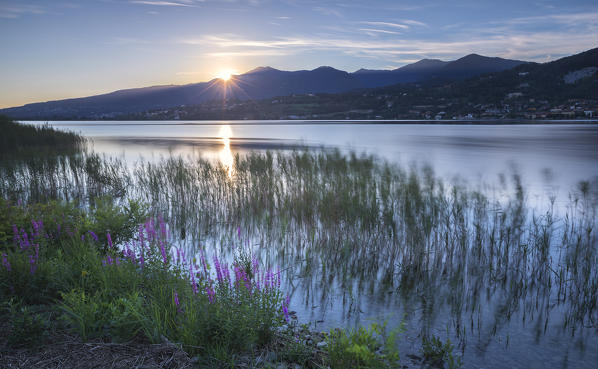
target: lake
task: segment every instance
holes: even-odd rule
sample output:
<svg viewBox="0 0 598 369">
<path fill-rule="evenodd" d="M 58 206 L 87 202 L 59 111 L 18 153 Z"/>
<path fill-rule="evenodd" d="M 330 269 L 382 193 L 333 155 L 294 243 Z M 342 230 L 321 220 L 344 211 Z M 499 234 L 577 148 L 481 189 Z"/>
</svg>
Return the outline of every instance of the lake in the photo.
<svg viewBox="0 0 598 369">
<path fill-rule="evenodd" d="M 173 229 L 189 254 L 196 255 L 198 247 L 211 257 L 216 254 L 231 257 L 243 244 L 263 261 L 284 271 L 284 288 L 291 296 L 291 308 L 297 311 L 298 320 L 319 329 L 387 320 L 392 327 L 405 322 L 401 353 L 417 352 L 423 333 L 450 339 L 464 356 L 465 367 L 543 368 L 547 367 L 590 368 L 598 361 L 596 291 L 598 287 L 596 238 L 583 233 L 596 222 L 587 214 L 595 210 L 596 181 L 598 174 L 598 124 L 538 124 L 531 125 L 375 123 L 371 122 L 252 121 L 236 122 L 79 122 L 49 122 L 53 127 L 75 131 L 91 138 L 93 151 L 122 159 L 133 169 L 141 157 L 157 166 L 151 169 L 167 179 L 170 168 L 160 166 L 161 158 L 176 155 L 203 159 L 229 168 L 229 178 L 214 178 L 195 185 L 196 197 L 188 197 L 173 185 L 163 190 L 186 205 L 167 205 L 154 193 L 155 204 L 162 204 L 175 223 Z M 350 197 L 362 192 L 376 204 L 388 204 L 415 218 L 403 220 L 391 208 L 390 226 L 379 227 L 380 216 L 374 213 L 371 224 L 360 215 L 335 222 L 334 207 L 317 209 L 318 217 L 310 218 L 310 208 L 296 215 L 303 196 L 318 194 L 309 187 L 328 192 L 327 202 L 355 210 Z M 247 167 L 272 166 L 264 155 L 251 159 L 251 153 L 333 152 L 335 148 L 343 155 L 357 154 L 347 167 L 334 153 L 317 156 L 296 156 L 289 161 L 299 168 L 305 161 L 313 166 L 290 172 L 283 164 L 259 178 L 234 166 L 236 154 L 250 158 Z M 268 203 L 266 198 L 234 198 L 212 189 L 215 183 L 233 193 L 250 193 L 255 187 L 267 191 L 271 183 L 284 194 L 266 192 L 282 199 L 270 209 L 248 209 L 251 205 Z M 447 190 L 438 190 L 439 182 L 426 179 L 426 165 L 446 184 Z M 383 167 L 384 163 L 403 168 L 414 167 L 419 177 Z M 196 174 L 208 165 L 188 160 L 180 168 L 197 166 Z M 205 201 L 200 190 L 209 192 L 216 202 L 195 204 L 197 199 Z M 394 194 L 382 201 L 386 178 Z M 214 211 L 222 215 L 223 223 L 208 218 Z M 295 186 L 296 175 L 311 179 Z M 344 178 L 359 191 L 344 187 Z M 579 181 L 588 181 L 581 196 Z M 190 225 L 202 230 L 191 236 Z M 200 183 L 203 176 L 188 177 Z M 490 199 L 479 201 L 478 192 Z M 467 195 L 455 191 L 467 187 Z M 341 162 L 344 170 L 333 167 Z M 135 172 L 144 179 L 144 171 Z"/>
</svg>

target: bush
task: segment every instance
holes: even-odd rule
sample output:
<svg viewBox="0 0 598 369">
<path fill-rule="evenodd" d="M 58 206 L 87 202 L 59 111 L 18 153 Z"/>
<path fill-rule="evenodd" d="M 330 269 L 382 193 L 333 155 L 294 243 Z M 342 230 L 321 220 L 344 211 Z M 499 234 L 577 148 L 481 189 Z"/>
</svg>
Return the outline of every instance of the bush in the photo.
<svg viewBox="0 0 598 369">
<path fill-rule="evenodd" d="M 386 334 L 386 324 L 382 325 L 374 323 L 368 328 L 360 327 L 355 330 L 349 330 L 337 329 L 330 332 L 327 341 L 327 348 L 331 368 L 391 368 L 398 367 L 400 358 L 396 346 L 398 335 L 403 329 L 402 325 L 388 334 Z"/>
<path fill-rule="evenodd" d="M 10 347 L 27 347 L 38 346 L 43 342 L 47 335 L 48 322 L 40 314 L 35 312 L 31 307 L 25 306 L 21 303 L 14 300 L 10 300 L 7 305 L 9 310 L 8 318 L 10 323 L 10 330 L 7 336 L 7 342 Z"/>
<path fill-rule="evenodd" d="M 138 221 L 145 212 L 144 207 L 134 203 L 118 207 L 106 199 L 96 203 L 86 212 L 69 203 L 54 202 L 27 206 L 1 205 L 14 210 L 3 216 L 0 224 L 5 228 L 12 223 L 17 231 L 3 239 L 0 270 L 0 298 L 3 302 L 22 295 L 26 305 L 42 304 L 49 310 L 59 311 L 65 328 L 79 335 L 83 341 L 96 340 L 119 342 L 135 339 L 158 343 L 166 341 L 179 343 L 191 353 L 198 353 L 221 362 L 232 360 L 233 355 L 272 342 L 275 328 L 283 324 L 288 306 L 279 289 L 279 273 L 260 269 L 259 262 L 246 253 L 242 254 L 229 266 L 215 257 L 210 264 L 202 254 L 199 262 L 186 260 L 184 252 L 171 246 L 168 226 L 160 219 L 148 219 L 142 224 Z M 15 342 L 23 342 L 28 334 L 43 328 L 40 320 L 25 309 L 15 322 Z M 107 235 L 104 242 L 100 235 Z"/>
<path fill-rule="evenodd" d="M 453 353 L 453 346 L 449 338 L 444 344 L 440 338 L 435 336 L 429 337 L 424 336 L 422 339 L 422 351 L 425 360 L 436 366 L 443 367 L 445 363 L 449 369 L 461 368 L 462 364 L 462 360 L 461 357 L 456 357 Z"/>
</svg>

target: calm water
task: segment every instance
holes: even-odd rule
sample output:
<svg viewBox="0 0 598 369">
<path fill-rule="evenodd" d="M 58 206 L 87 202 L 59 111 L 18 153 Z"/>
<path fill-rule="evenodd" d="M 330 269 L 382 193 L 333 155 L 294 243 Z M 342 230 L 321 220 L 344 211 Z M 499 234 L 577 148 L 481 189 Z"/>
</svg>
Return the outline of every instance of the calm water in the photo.
<svg viewBox="0 0 598 369">
<path fill-rule="evenodd" d="M 423 124 L 384 124 L 360 122 L 151 122 L 71 122 L 48 122 L 53 126 L 78 132 L 91 139 L 94 151 L 113 156 L 121 156 L 132 164 L 141 157 L 152 161 L 171 154 L 195 155 L 210 158 L 227 166 L 232 166 L 234 155 L 256 150 L 289 150 L 307 148 L 338 148 L 344 152 L 368 153 L 400 165 L 431 166 L 436 173 L 450 182 L 467 184 L 499 198 L 509 177 L 519 173 L 526 192 L 526 202 L 543 212 L 552 197 L 558 210 L 565 208 L 570 193 L 581 180 L 595 181 L 598 177 L 598 125 L 583 124 L 559 125 L 449 125 Z M 434 317 L 427 316 L 418 299 L 408 299 L 392 296 L 374 296 L 358 289 L 348 298 L 345 291 L 303 276 L 290 274 L 286 288 L 293 291 L 291 305 L 296 309 L 300 321 L 314 323 L 319 330 L 345 324 L 368 324 L 369 320 L 390 319 L 392 323 L 405 317 L 407 329 L 401 352 L 418 352 L 421 326 L 426 325 L 441 338 L 449 336 L 465 349 L 465 367 L 536 368 L 556 367 L 571 368 L 593 368 L 598 359 L 598 333 L 595 328 L 564 329 L 559 318 L 559 307 L 550 310 L 551 318 L 524 306 L 502 306 L 508 298 L 493 290 L 480 289 L 478 311 L 461 314 L 472 321 L 455 321 L 454 306 L 442 299 L 450 299 L 450 291 L 434 302 Z M 251 244 L 269 245 L 269 241 L 249 235 Z M 259 250 L 263 257 L 278 260 L 267 250 Z M 458 329 L 467 330 L 467 334 L 455 335 Z M 215 248 L 220 240 L 214 239 L 210 242 Z M 506 319 L 504 309 L 513 309 Z"/>
<path fill-rule="evenodd" d="M 58 128 L 75 131 L 93 139 L 95 151 L 112 155 L 122 155 L 132 161 L 142 157 L 149 159 L 174 154 L 192 154 L 216 158 L 224 163 L 231 161 L 232 155 L 252 150 L 288 150 L 300 147 L 336 147 L 346 151 L 365 152 L 402 165 L 430 165 L 438 175 L 449 179 L 458 176 L 474 185 L 483 184 L 491 185 L 497 182 L 500 174 L 520 173 L 531 198 L 549 193 L 564 199 L 572 187 L 582 180 L 589 180 L 598 177 L 598 124 L 539 125 L 466 125 L 410 124 L 392 124 L 294 121 L 290 122 L 253 121 L 239 122 L 216 121 L 212 122 L 184 121 L 151 122 L 137 121 L 129 122 L 57 121 L 48 123 Z"/>
</svg>

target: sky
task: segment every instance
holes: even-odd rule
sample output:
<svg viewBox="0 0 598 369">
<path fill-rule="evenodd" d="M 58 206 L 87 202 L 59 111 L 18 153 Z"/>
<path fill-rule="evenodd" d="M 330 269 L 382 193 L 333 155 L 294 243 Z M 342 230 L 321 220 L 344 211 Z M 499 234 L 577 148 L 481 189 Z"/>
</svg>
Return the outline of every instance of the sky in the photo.
<svg viewBox="0 0 598 369">
<path fill-rule="evenodd" d="M 259 66 L 269 66 L 283 70 L 313 69 L 325 65 L 351 72 L 361 68 L 374 69 L 392 69 L 426 58 L 453 60 L 471 53 L 538 62 L 545 62 L 593 48 L 598 47 L 598 1 L 564 0 L 513 1 L 459 0 L 455 1 L 409 0 L 328 1 L 324 0 L 88 0 L 70 1 L 0 0 L 0 108 L 21 105 L 27 103 L 93 95 L 126 88 L 208 81 L 225 73 L 242 73 Z"/>
</svg>

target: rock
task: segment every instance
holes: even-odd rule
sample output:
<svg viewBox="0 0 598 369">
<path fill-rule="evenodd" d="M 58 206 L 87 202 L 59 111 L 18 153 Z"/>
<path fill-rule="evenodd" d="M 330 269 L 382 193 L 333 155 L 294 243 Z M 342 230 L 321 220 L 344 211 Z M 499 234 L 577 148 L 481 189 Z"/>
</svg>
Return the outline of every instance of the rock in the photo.
<svg viewBox="0 0 598 369">
<path fill-rule="evenodd" d="M 276 352 L 270 351 L 268 351 L 265 356 L 265 361 L 269 362 L 273 362 L 276 361 L 277 357 L 277 356 Z"/>
<path fill-rule="evenodd" d="M 407 354 L 406 356 L 413 361 L 416 362 L 422 361 L 422 358 L 417 355 L 411 354 Z"/>
<path fill-rule="evenodd" d="M 316 344 L 318 345 L 315 345 L 319 348 L 323 348 L 327 347 L 327 343 L 326 341 L 322 341 Z"/>
</svg>

